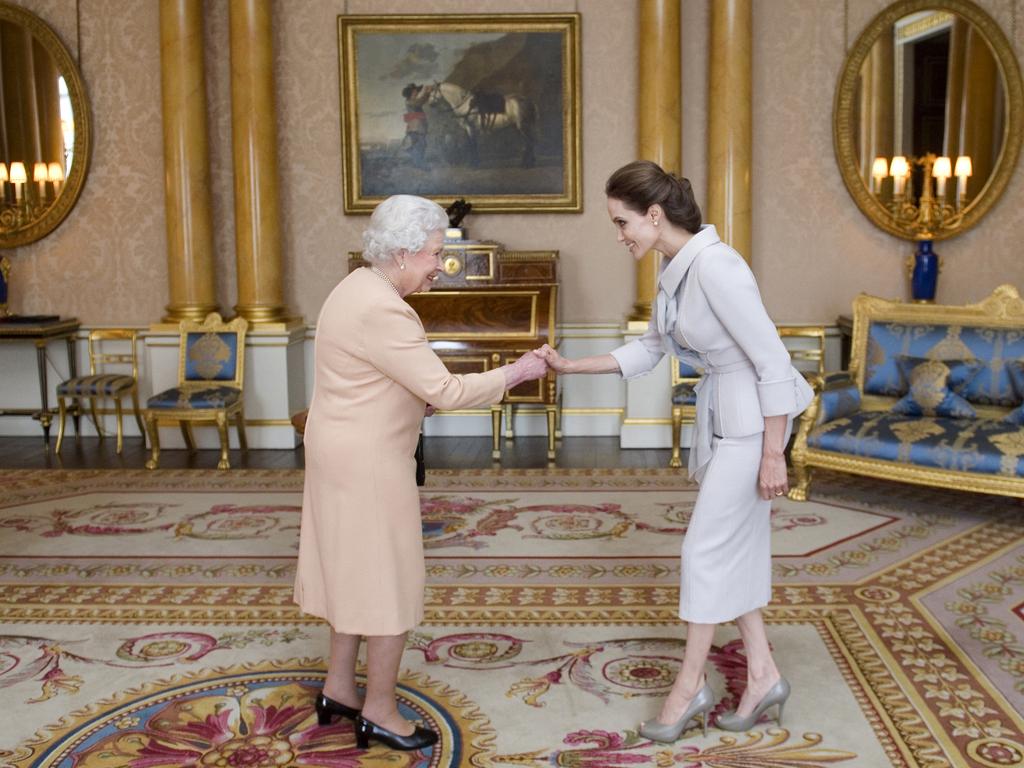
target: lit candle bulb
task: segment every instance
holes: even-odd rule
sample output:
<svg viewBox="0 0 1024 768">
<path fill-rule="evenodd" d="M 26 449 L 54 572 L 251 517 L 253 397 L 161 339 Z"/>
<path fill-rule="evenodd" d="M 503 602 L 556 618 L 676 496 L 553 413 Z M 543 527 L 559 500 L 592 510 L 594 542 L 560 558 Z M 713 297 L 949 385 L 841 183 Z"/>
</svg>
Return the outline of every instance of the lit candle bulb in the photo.
<svg viewBox="0 0 1024 768">
<path fill-rule="evenodd" d="M 40 202 L 45 201 L 45 189 L 48 173 L 47 163 L 39 162 L 34 163 L 33 180 L 37 183 L 39 191 L 39 198 Z"/>
<path fill-rule="evenodd" d="M 16 203 L 20 203 L 22 195 L 22 187 L 27 181 L 27 175 L 24 163 L 20 162 L 13 162 L 10 167 L 10 181 L 14 184 Z"/>
<path fill-rule="evenodd" d="M 957 196 L 958 200 L 966 196 L 967 180 L 973 173 L 972 162 L 970 156 L 959 156 L 956 161 L 954 173 L 958 180 L 957 187 Z"/>
<path fill-rule="evenodd" d="M 53 183 L 54 191 L 55 196 L 59 194 L 61 186 L 64 180 L 64 172 L 60 163 L 56 162 L 51 162 L 48 166 L 48 180 Z"/>
<path fill-rule="evenodd" d="M 952 175 L 950 158 L 943 156 L 937 158 L 933 164 L 932 175 L 936 180 L 937 186 L 937 196 L 940 200 L 944 198 L 947 179 Z"/>
<path fill-rule="evenodd" d="M 909 171 L 909 166 L 905 156 L 894 156 L 890 165 L 889 173 L 894 179 L 894 194 L 898 196 L 903 194 L 906 177 Z"/>
<path fill-rule="evenodd" d="M 875 158 L 872 167 L 872 176 L 875 193 L 880 193 L 883 180 L 888 176 L 888 164 L 884 157 L 879 156 Z"/>
<path fill-rule="evenodd" d="M 5 199 L 6 185 L 8 181 L 8 172 L 6 163 L 0 162 L 0 203 Z"/>
</svg>

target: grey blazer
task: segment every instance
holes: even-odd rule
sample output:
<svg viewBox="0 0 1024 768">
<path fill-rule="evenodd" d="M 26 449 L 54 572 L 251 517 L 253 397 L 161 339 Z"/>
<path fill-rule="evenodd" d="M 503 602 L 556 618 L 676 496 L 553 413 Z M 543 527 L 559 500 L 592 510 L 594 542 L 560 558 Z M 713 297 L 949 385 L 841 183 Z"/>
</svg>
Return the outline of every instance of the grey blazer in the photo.
<svg viewBox="0 0 1024 768">
<path fill-rule="evenodd" d="M 764 307 L 751 270 L 739 254 L 720 240 L 714 227 L 706 224 L 673 258 L 662 263 L 657 306 L 645 335 L 612 351 L 626 380 L 650 372 L 666 353 L 675 354 L 689 364 L 705 372 L 697 387 L 697 411 L 694 440 L 690 453 L 690 475 L 699 482 L 710 456 L 712 434 L 724 437 L 743 437 L 763 432 L 765 416 L 785 415 L 792 419 L 805 409 L 813 397 L 813 389 L 792 365 L 791 358 Z"/>
</svg>

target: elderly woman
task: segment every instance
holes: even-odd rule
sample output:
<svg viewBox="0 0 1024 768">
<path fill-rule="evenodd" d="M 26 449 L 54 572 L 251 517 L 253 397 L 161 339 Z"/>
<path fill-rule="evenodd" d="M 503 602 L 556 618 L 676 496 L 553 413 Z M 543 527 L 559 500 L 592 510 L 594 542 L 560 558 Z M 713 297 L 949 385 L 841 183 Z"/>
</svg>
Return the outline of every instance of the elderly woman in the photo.
<svg viewBox="0 0 1024 768">
<path fill-rule="evenodd" d="M 403 298 L 412 292 L 429 290 L 441 267 L 443 232 L 449 222 L 443 209 L 427 199 L 399 194 L 384 201 L 375 209 L 364 235 L 364 257 L 372 266 L 354 271 L 336 286 L 320 311 L 315 342 L 315 385 L 305 435 L 306 469 L 295 599 L 304 612 L 327 619 L 332 628 L 328 676 L 316 704 L 320 724 L 327 724 L 335 714 L 354 720 L 358 746 L 365 748 L 372 738 L 397 749 L 412 750 L 434 745 L 439 735 L 406 720 L 399 712 L 394 694 L 407 631 L 422 621 L 425 576 L 419 498 L 414 475 L 414 455 L 420 424 L 428 405 L 443 409 L 465 408 L 499 401 L 506 390 L 546 374 L 546 362 L 532 352 L 513 363 L 481 374 L 453 375 L 429 347 L 420 318 Z M 355 664 L 361 636 L 367 638 L 367 680 L 365 700 L 360 701 L 355 680 Z"/>
</svg>

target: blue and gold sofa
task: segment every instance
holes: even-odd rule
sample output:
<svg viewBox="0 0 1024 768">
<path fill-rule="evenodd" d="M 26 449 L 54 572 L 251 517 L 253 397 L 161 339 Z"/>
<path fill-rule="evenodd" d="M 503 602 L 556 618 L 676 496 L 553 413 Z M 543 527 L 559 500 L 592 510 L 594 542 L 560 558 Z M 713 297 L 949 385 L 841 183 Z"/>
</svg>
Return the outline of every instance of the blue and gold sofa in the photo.
<svg viewBox="0 0 1024 768">
<path fill-rule="evenodd" d="M 927 485 L 1024 497 L 1024 304 L 1014 286 L 1002 285 L 981 303 L 963 306 L 900 303 L 861 294 L 855 301 L 850 370 L 828 376 L 802 420 L 791 454 L 796 478 L 789 495 L 794 500 L 806 500 L 814 467 Z"/>
</svg>

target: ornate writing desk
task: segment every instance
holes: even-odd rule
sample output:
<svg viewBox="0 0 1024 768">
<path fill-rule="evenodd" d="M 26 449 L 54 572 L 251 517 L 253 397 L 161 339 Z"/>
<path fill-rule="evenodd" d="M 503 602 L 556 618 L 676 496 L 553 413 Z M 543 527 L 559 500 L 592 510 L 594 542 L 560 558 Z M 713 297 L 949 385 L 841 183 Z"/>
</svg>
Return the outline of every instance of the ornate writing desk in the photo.
<svg viewBox="0 0 1024 768">
<path fill-rule="evenodd" d="M 422 320 L 431 346 L 452 372 L 461 374 L 486 371 L 513 361 L 526 352 L 546 343 L 556 347 L 556 326 L 558 295 L 558 253 L 554 251 L 506 251 L 498 243 L 471 241 L 445 242 L 444 269 L 431 291 L 406 297 Z M 547 419 L 548 459 L 555 459 L 555 440 L 560 437 L 561 408 L 557 377 L 550 371 L 545 378 L 522 384 L 506 392 L 501 404 L 492 405 L 492 457 L 499 460 L 502 413 L 506 420 L 506 437 L 512 438 L 513 406 L 521 404 L 543 404 Z M 366 265 L 359 253 L 349 253 L 349 271 Z"/>
<path fill-rule="evenodd" d="M 40 392 L 40 409 L 8 408 L 0 408 L 0 416 L 10 416 L 29 415 L 39 420 L 44 432 L 44 439 L 48 442 L 50 425 L 55 412 L 49 407 L 46 362 L 46 348 L 50 342 L 62 339 L 66 342 L 69 371 L 69 377 L 77 377 L 77 362 L 75 354 L 75 335 L 79 327 L 79 321 L 74 318 L 59 319 L 55 317 L 42 316 L 38 317 L 13 317 L 0 319 L 0 342 L 33 342 L 37 353 L 37 369 Z M 76 412 L 73 419 L 78 434 L 79 418 Z"/>
</svg>

